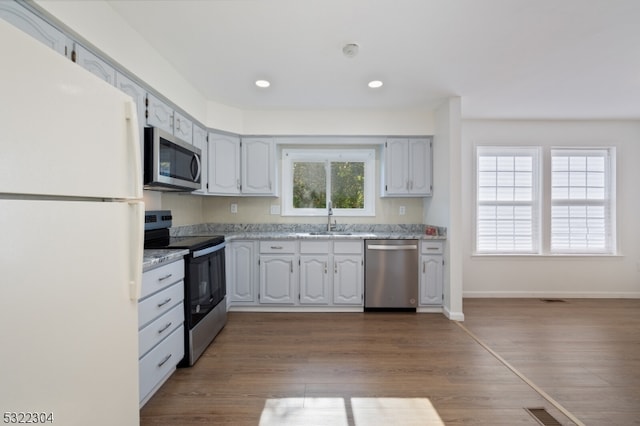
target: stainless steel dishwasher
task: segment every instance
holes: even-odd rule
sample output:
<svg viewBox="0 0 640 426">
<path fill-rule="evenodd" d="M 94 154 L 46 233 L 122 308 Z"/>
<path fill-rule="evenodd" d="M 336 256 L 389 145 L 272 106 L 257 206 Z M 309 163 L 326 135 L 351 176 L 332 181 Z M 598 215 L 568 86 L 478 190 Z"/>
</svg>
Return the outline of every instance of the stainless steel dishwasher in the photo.
<svg viewBox="0 0 640 426">
<path fill-rule="evenodd" d="M 365 240 L 365 308 L 416 308 L 418 297 L 418 240 Z"/>
</svg>

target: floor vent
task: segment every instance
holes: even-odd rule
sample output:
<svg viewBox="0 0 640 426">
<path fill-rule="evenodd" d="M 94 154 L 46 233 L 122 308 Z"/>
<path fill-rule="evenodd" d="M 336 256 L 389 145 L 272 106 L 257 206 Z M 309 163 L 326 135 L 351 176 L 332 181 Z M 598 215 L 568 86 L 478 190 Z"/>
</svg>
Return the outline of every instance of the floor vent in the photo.
<svg viewBox="0 0 640 426">
<path fill-rule="evenodd" d="M 539 299 L 543 302 L 548 303 L 566 303 L 566 300 L 560 299 L 548 298 Z"/>
<path fill-rule="evenodd" d="M 547 426 L 561 426 L 563 425 L 559 422 L 550 414 L 543 408 L 526 408 L 525 410 L 530 414 L 538 421 L 540 425 Z"/>
</svg>

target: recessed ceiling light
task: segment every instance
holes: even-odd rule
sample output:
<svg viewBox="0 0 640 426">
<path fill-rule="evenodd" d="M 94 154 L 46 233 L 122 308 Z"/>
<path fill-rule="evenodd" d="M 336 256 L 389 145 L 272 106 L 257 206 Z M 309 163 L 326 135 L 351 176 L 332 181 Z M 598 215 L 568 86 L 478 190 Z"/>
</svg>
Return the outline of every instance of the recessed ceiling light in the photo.
<svg viewBox="0 0 640 426">
<path fill-rule="evenodd" d="M 383 82 L 379 80 L 373 80 L 368 83 L 368 86 L 371 88 L 379 88 L 383 86 Z"/>
<path fill-rule="evenodd" d="M 266 80 L 256 80 L 255 85 L 261 88 L 266 88 L 270 86 L 270 82 Z"/>
</svg>

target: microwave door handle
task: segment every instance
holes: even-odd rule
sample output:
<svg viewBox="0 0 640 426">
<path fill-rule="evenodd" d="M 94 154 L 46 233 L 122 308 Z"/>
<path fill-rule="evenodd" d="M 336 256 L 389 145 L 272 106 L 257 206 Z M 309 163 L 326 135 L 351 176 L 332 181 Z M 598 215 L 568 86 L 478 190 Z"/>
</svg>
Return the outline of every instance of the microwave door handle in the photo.
<svg viewBox="0 0 640 426">
<path fill-rule="evenodd" d="M 192 172 L 192 176 L 195 182 L 196 181 L 199 179 L 201 172 L 201 161 L 198 155 L 196 154 L 195 153 L 192 159 L 192 165 L 193 163 L 194 158 L 195 159 L 197 167 L 197 171 L 195 175 L 194 177 Z"/>
</svg>

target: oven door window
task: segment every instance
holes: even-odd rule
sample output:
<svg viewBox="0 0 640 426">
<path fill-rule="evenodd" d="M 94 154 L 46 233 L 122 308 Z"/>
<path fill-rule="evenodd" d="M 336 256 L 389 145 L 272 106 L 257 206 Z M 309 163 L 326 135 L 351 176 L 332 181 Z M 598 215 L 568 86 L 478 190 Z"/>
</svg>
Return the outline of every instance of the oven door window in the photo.
<svg viewBox="0 0 640 426">
<path fill-rule="evenodd" d="M 209 255 L 192 259 L 189 263 L 188 279 L 187 310 L 187 322 L 190 329 L 194 326 L 212 310 L 225 296 L 225 290 L 224 250 L 220 250 Z"/>
</svg>

